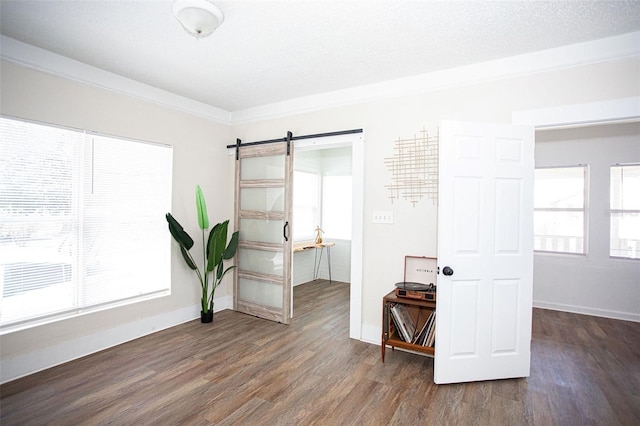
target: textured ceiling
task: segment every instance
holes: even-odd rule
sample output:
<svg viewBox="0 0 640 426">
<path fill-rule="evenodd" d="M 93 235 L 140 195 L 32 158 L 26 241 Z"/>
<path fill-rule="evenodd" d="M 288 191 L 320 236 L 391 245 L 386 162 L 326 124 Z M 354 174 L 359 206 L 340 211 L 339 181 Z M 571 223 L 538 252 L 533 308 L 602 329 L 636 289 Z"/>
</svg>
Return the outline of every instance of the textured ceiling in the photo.
<svg viewBox="0 0 640 426">
<path fill-rule="evenodd" d="M 232 112 L 285 100 L 441 70 L 640 30 L 640 1 L 461 1 L 214 1 L 225 14 L 225 22 L 211 37 L 197 41 L 184 32 L 171 13 L 171 1 L 22 1 L 0 0 L 0 34 L 155 87 Z"/>
</svg>

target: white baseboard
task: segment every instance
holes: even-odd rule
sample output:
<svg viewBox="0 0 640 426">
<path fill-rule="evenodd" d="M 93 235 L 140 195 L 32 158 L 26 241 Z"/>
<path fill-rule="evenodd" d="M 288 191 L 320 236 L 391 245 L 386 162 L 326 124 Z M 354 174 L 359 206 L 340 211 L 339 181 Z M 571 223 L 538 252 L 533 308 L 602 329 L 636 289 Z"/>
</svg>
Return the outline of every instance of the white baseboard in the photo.
<svg viewBox="0 0 640 426">
<path fill-rule="evenodd" d="M 533 307 L 580 314 L 589 315 L 608 318 L 622 320 L 637 322 L 640 322 L 640 314 L 634 313 L 623 312 L 594 308 L 549 302 L 541 301 L 533 301 Z"/>
<path fill-rule="evenodd" d="M 0 384 L 4 383 L 56 366 L 147 335 L 199 318 L 200 304 L 186 307 L 151 317 L 143 318 L 137 321 L 128 323 L 90 335 L 68 340 L 56 345 L 28 353 L 0 360 Z M 233 305 L 233 296 L 226 296 L 215 299 L 214 312 L 231 309 Z"/>
</svg>

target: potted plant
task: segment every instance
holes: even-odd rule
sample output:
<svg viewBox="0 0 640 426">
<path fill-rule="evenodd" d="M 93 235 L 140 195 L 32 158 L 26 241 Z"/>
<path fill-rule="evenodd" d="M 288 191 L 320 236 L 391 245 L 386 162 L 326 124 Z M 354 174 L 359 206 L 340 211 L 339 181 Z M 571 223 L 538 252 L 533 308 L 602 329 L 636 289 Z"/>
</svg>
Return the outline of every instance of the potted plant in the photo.
<svg viewBox="0 0 640 426">
<path fill-rule="evenodd" d="M 194 241 L 175 218 L 170 213 L 166 214 L 169 230 L 174 239 L 178 243 L 183 257 L 188 266 L 195 271 L 201 286 L 201 322 L 206 323 L 213 321 L 214 292 L 224 277 L 235 265 L 224 269 L 224 261 L 233 258 L 238 246 L 238 231 L 234 232 L 228 244 L 227 243 L 228 220 L 217 224 L 210 230 L 206 242 L 205 236 L 209 226 L 209 222 L 204 195 L 199 185 L 196 188 L 196 203 L 198 219 L 198 224 L 202 232 L 203 262 L 202 271 L 197 265 L 189 250 L 193 247 Z"/>
</svg>

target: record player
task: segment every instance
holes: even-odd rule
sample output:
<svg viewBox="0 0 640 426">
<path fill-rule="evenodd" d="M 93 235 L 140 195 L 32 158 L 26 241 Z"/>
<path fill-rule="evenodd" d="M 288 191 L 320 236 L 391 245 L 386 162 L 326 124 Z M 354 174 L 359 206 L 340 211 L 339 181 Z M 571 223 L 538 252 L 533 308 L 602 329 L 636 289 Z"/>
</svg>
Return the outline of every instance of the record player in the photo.
<svg viewBox="0 0 640 426">
<path fill-rule="evenodd" d="M 396 283 L 395 293 L 397 297 L 409 298 L 413 299 L 431 301 L 436 301 L 437 262 L 437 258 L 410 256 L 405 256 L 405 260 L 404 281 Z"/>
</svg>

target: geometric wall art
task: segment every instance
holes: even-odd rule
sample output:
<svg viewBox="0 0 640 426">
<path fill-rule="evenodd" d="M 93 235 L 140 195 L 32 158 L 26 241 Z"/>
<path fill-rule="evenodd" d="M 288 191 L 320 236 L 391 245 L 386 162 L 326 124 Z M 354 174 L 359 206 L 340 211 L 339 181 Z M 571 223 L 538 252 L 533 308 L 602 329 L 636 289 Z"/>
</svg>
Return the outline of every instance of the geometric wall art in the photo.
<svg viewBox="0 0 640 426">
<path fill-rule="evenodd" d="M 394 155 L 383 160 L 391 174 L 391 183 L 385 186 L 389 192 L 389 197 L 392 203 L 396 200 L 408 200 L 414 208 L 420 200 L 425 197 L 431 199 L 433 204 L 437 204 L 438 192 L 438 132 L 430 133 L 424 128 L 411 138 L 404 139 L 399 138 L 394 142 Z"/>
</svg>

